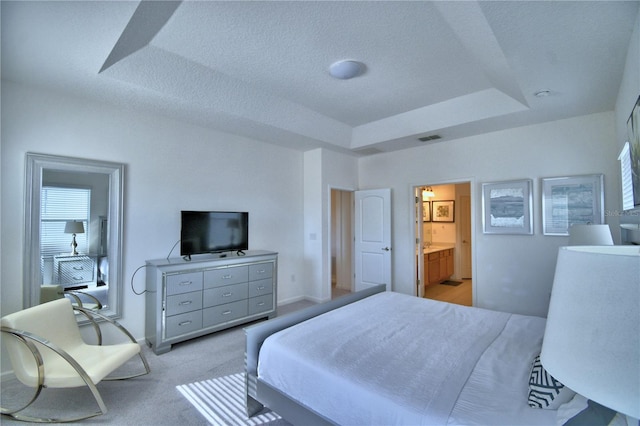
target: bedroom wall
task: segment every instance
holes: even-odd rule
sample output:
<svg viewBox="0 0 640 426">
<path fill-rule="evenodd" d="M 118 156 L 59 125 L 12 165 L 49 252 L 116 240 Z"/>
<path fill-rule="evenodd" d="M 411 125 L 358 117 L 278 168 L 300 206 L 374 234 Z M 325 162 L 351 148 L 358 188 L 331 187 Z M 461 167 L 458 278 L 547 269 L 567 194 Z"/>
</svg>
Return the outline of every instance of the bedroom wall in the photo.
<svg viewBox="0 0 640 426">
<path fill-rule="evenodd" d="M 640 95 L 640 12 L 636 21 L 626 61 L 626 65 L 616 104 L 616 129 L 618 148 L 618 152 L 622 149 L 624 142 L 628 140 L 627 121 L 634 106 L 636 101 Z M 624 212 L 621 209 L 621 200 L 612 214 L 612 219 L 619 219 L 620 223 L 632 223 L 640 225 L 640 209 Z"/>
<path fill-rule="evenodd" d="M 279 302 L 304 298 L 305 290 L 300 284 L 304 275 L 302 234 L 303 228 L 303 156 L 300 152 L 202 128 L 163 117 L 148 115 L 82 100 L 2 81 L 1 210 L 1 307 L 2 315 L 22 309 L 22 279 L 25 152 L 33 152 L 121 162 L 125 164 L 124 237 L 123 247 L 124 311 L 122 322 L 138 339 L 144 336 L 144 297 L 134 295 L 130 286 L 131 274 L 147 260 L 166 257 L 179 238 L 181 209 L 250 211 L 250 248 L 279 251 Z M 145 273 L 142 269 L 135 277 L 134 286 L 139 290 L 144 288 Z"/>
<path fill-rule="evenodd" d="M 413 185 L 426 182 L 471 181 L 474 260 L 474 299 L 476 306 L 504 311 L 542 316 L 546 315 L 558 247 L 567 244 L 568 237 L 542 236 L 541 217 L 540 178 L 547 177 L 603 173 L 605 177 L 605 208 L 617 207 L 619 187 L 615 119 L 613 112 L 609 112 L 524 127 L 456 140 L 437 143 L 418 148 L 366 157 L 359 160 L 359 181 L 361 189 L 388 187 L 392 188 L 393 264 L 393 287 L 395 291 L 412 294 L 414 286 L 415 260 L 413 253 L 413 227 L 411 215 L 412 201 L 411 189 Z M 504 235 L 483 235 L 482 230 L 481 203 L 481 183 L 521 179 L 533 178 L 534 236 Z"/>
</svg>

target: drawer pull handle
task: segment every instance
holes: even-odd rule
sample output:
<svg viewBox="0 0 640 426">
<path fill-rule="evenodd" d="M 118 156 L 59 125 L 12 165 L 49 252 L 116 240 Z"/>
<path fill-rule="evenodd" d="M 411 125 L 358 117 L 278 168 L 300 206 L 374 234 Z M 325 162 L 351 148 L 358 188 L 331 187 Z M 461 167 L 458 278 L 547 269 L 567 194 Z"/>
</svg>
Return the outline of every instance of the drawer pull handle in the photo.
<svg viewBox="0 0 640 426">
<path fill-rule="evenodd" d="M 230 274 L 222 276 L 222 279 L 230 279 L 234 276 Z"/>
<path fill-rule="evenodd" d="M 258 274 L 262 274 L 266 272 L 266 270 L 264 269 L 259 270 L 257 272 Z"/>
<path fill-rule="evenodd" d="M 221 296 L 225 297 L 229 297 L 233 295 L 233 293 L 231 292 L 227 292 L 229 293 L 225 293 Z"/>
<path fill-rule="evenodd" d="M 192 321 L 188 320 L 189 321 L 184 321 L 179 323 L 179 324 L 177 325 L 182 326 L 188 325 L 192 323 Z"/>
<path fill-rule="evenodd" d="M 186 300 L 188 301 L 183 301 L 178 304 L 180 305 L 189 305 L 193 302 L 190 300 Z"/>
<path fill-rule="evenodd" d="M 264 306 L 265 304 L 265 302 L 261 302 L 256 304 L 258 305 L 256 306 Z"/>
<path fill-rule="evenodd" d="M 74 266 L 73 269 L 78 271 L 82 271 L 85 269 L 82 266 L 78 267 L 79 266 Z"/>
<path fill-rule="evenodd" d="M 193 284 L 192 283 L 192 281 L 183 281 L 179 283 L 179 286 L 184 286 Z"/>
<path fill-rule="evenodd" d="M 263 290 L 266 288 L 263 286 L 259 286 L 258 285 L 257 290 Z"/>
<path fill-rule="evenodd" d="M 73 280 L 79 281 L 83 280 L 83 277 L 79 276 L 81 277 L 72 277 Z"/>
<path fill-rule="evenodd" d="M 232 311 L 230 310 L 228 310 L 224 312 L 223 311 L 222 315 L 228 315 L 232 313 Z"/>
</svg>

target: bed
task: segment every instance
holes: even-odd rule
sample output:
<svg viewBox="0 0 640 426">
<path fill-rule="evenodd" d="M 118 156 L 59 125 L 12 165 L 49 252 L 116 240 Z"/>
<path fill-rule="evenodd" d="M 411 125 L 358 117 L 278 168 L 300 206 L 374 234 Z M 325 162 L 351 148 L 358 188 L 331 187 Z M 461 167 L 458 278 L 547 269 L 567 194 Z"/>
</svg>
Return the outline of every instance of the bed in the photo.
<svg viewBox="0 0 640 426">
<path fill-rule="evenodd" d="M 531 408 L 528 403 L 529 379 L 533 360 L 540 352 L 546 319 L 461 306 L 384 291 L 384 286 L 378 286 L 247 328 L 246 369 L 247 410 L 250 417 L 266 406 L 294 424 L 466 424 L 543 425 L 556 424 L 556 410 Z"/>
</svg>

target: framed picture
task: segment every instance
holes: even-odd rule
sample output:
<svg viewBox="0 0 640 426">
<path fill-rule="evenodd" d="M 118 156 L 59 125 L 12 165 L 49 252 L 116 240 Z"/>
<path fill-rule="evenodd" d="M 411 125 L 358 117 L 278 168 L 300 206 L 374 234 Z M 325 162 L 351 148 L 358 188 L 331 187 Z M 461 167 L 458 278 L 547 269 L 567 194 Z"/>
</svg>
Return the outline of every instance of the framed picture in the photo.
<svg viewBox="0 0 640 426">
<path fill-rule="evenodd" d="M 627 126 L 629 141 L 629 150 L 631 169 L 631 183 L 633 202 L 634 208 L 640 208 L 640 96 L 639 96 L 631 113 L 627 122 Z"/>
<path fill-rule="evenodd" d="M 482 200 L 483 212 L 483 233 L 488 234 L 520 234 L 529 235 L 533 234 L 532 197 L 532 179 L 483 184 Z"/>
<path fill-rule="evenodd" d="M 454 222 L 454 201 L 432 201 L 432 222 Z"/>
<path fill-rule="evenodd" d="M 567 177 L 542 178 L 542 187 L 543 235 L 569 235 L 569 228 L 574 224 L 604 224 L 604 213 L 603 209 L 604 201 L 603 180 L 604 178 L 602 174 Z"/>
<path fill-rule="evenodd" d="M 431 222 L 431 203 L 428 201 L 424 202 L 423 203 L 423 222 Z"/>
</svg>

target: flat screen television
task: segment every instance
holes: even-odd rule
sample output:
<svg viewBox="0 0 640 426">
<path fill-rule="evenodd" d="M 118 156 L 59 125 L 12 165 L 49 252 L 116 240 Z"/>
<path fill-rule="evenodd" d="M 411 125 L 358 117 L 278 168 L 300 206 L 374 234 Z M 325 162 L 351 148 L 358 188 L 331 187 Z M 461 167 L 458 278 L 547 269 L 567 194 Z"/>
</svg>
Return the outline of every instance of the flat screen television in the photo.
<svg viewBox="0 0 640 426">
<path fill-rule="evenodd" d="M 189 257 L 193 255 L 209 253 L 217 253 L 229 251 L 240 251 L 248 250 L 248 212 L 199 211 L 181 211 L 181 234 L 180 255 Z"/>
</svg>

